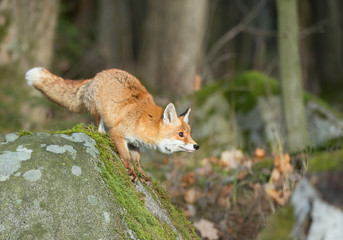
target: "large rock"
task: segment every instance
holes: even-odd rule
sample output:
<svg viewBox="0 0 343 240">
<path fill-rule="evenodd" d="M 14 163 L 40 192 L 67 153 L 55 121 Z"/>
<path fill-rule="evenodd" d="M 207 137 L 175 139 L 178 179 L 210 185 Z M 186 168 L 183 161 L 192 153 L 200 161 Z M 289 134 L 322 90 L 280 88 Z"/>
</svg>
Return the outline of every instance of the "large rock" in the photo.
<svg viewBox="0 0 343 240">
<path fill-rule="evenodd" d="M 135 184 L 131 183 L 121 162 L 110 147 L 111 143 L 107 136 L 103 136 L 79 127 L 66 133 L 52 134 L 47 133 L 23 134 L 13 133 L 0 136 L 0 239 L 190 239 L 197 238 L 191 225 L 180 212 L 174 209 L 164 191 L 155 182 L 153 189 L 139 182 Z"/>
</svg>

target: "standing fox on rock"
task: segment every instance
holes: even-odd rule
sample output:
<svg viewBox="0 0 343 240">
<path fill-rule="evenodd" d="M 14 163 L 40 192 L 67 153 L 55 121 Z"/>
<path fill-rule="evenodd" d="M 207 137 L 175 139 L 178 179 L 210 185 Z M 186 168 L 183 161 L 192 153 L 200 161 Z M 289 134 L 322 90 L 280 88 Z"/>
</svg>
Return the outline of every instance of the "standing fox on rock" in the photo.
<svg viewBox="0 0 343 240">
<path fill-rule="evenodd" d="M 99 132 L 105 133 L 105 124 L 109 131 L 110 136 L 132 181 L 138 180 L 131 161 L 130 151 L 136 163 L 139 173 L 143 176 L 143 180 L 150 184 L 150 179 L 144 172 L 140 163 L 140 147 L 143 146 L 153 149 L 157 149 L 163 153 L 171 153 L 179 151 L 194 152 L 200 148 L 197 144 L 191 137 L 189 122 L 190 107 L 178 117 L 174 106 L 171 102 L 164 109 L 155 104 L 152 96 L 140 82 L 137 78 L 124 71 L 116 69 L 105 70 L 97 74 L 94 78 L 82 80 L 67 80 L 53 74 L 41 67 L 37 67 L 28 71 L 25 75 L 28 85 L 33 86 L 40 91 L 48 98 L 52 101 L 67 108 L 71 111 L 76 112 L 88 111 L 93 115 L 96 120 Z"/>
</svg>

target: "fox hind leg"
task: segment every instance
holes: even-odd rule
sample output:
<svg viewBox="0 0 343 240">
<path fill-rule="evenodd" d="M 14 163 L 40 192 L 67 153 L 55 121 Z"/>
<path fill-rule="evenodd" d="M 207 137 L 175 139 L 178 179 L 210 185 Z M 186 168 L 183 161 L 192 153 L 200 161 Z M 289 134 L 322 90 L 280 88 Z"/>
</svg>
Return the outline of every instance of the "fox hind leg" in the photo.
<svg viewBox="0 0 343 240">
<path fill-rule="evenodd" d="M 105 126 L 105 125 L 102 118 L 101 118 L 100 114 L 96 111 L 94 111 L 93 113 L 92 111 L 92 116 L 95 118 L 98 130 L 101 133 L 106 133 Z"/>
<path fill-rule="evenodd" d="M 101 133 L 106 133 L 105 129 L 105 125 L 102 118 L 100 118 L 100 121 L 98 125 L 98 131 Z"/>
</svg>

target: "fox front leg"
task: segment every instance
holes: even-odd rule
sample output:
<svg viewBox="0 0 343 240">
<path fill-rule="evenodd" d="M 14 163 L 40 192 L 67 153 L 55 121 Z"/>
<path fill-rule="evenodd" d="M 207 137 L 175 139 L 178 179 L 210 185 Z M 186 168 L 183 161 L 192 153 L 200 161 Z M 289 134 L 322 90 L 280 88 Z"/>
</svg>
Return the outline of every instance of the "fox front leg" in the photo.
<svg viewBox="0 0 343 240">
<path fill-rule="evenodd" d="M 132 182 L 136 182 L 137 181 L 137 177 L 135 173 L 134 168 L 131 161 L 131 156 L 126 142 L 125 139 L 116 135 L 112 129 L 110 132 L 110 135 L 111 139 L 115 146 L 123 163 L 123 164 L 127 171 L 129 175 Z"/>
<path fill-rule="evenodd" d="M 129 147 L 133 160 L 135 161 L 136 165 L 138 171 L 141 176 L 140 175 L 141 180 L 147 184 L 147 185 L 151 185 L 152 184 L 151 180 L 142 168 L 140 162 L 140 153 L 139 148 L 132 146 Z"/>
</svg>

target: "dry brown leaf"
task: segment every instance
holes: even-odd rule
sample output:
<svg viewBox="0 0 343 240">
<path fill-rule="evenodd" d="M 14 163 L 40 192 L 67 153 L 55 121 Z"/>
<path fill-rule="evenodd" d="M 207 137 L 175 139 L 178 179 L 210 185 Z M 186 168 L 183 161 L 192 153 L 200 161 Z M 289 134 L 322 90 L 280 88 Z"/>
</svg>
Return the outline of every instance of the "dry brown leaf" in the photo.
<svg viewBox="0 0 343 240">
<path fill-rule="evenodd" d="M 269 196 L 274 200 L 281 206 L 284 206 L 288 200 L 291 194 L 291 192 L 289 191 L 275 190 L 269 187 L 268 186 L 265 190 L 268 196 Z"/>
<path fill-rule="evenodd" d="M 231 204 L 230 199 L 229 197 L 220 197 L 222 196 L 219 197 L 217 202 L 220 207 L 225 209 L 229 209 L 231 208 Z"/>
<path fill-rule="evenodd" d="M 223 208 L 225 208 L 227 209 L 231 207 L 231 204 L 229 196 L 233 193 L 234 187 L 233 183 L 222 187 L 221 190 L 219 197 L 217 201 L 218 205 L 219 205 Z"/>
<path fill-rule="evenodd" d="M 215 240 L 219 239 L 219 235 L 218 230 L 214 227 L 214 223 L 204 219 L 199 220 L 201 221 L 194 222 L 194 227 L 199 231 L 202 238 L 206 238 L 210 240 Z"/>
<path fill-rule="evenodd" d="M 277 181 L 280 179 L 281 175 L 280 171 L 276 168 L 275 168 L 272 170 L 271 177 L 272 182 Z"/>
<path fill-rule="evenodd" d="M 212 164 L 218 164 L 219 162 L 219 160 L 215 157 L 210 157 L 209 160 Z"/>
<path fill-rule="evenodd" d="M 181 179 L 182 185 L 185 186 L 193 185 L 196 179 L 195 173 L 193 172 L 188 172 L 184 174 Z"/>
<path fill-rule="evenodd" d="M 239 165 L 240 160 L 243 159 L 243 153 L 239 150 L 233 150 L 231 151 L 226 151 L 222 152 L 219 164 L 221 167 L 225 167 L 229 169 L 236 169 Z"/>
<path fill-rule="evenodd" d="M 198 176 L 209 176 L 213 173 L 213 169 L 211 165 L 206 165 L 202 167 L 195 170 Z"/>
<path fill-rule="evenodd" d="M 200 192 L 199 192 L 193 188 L 189 188 L 191 189 L 186 190 L 184 195 L 184 199 L 187 203 L 192 204 L 196 202 L 199 198 L 200 196 Z"/>
<path fill-rule="evenodd" d="M 247 176 L 247 172 L 245 171 L 240 171 L 238 174 L 237 179 L 240 181 L 245 180 L 243 179 Z"/>
<path fill-rule="evenodd" d="M 274 154 L 274 166 L 278 169 L 281 174 L 286 174 L 286 175 L 292 172 L 293 170 L 293 168 L 290 161 L 290 156 L 287 152 L 286 154 L 282 154 L 279 156 L 276 154 Z"/>
<path fill-rule="evenodd" d="M 265 150 L 261 148 L 257 148 L 256 147 L 255 152 L 254 154 L 256 158 L 260 160 L 264 158 L 265 156 Z"/>
</svg>

